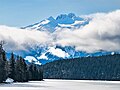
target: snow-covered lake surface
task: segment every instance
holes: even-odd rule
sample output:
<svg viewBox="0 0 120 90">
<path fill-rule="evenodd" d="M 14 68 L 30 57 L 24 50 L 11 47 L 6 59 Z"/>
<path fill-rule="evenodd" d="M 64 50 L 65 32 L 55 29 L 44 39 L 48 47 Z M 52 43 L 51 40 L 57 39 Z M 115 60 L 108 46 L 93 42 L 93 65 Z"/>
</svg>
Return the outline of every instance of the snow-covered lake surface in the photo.
<svg viewBox="0 0 120 90">
<path fill-rule="evenodd" d="M 120 82 L 118 81 L 92 81 L 76 80 L 61 80 L 45 79 L 45 81 L 33 81 L 25 83 L 20 83 L 4 84 L 0 84 L 0 90 L 120 90 Z"/>
</svg>

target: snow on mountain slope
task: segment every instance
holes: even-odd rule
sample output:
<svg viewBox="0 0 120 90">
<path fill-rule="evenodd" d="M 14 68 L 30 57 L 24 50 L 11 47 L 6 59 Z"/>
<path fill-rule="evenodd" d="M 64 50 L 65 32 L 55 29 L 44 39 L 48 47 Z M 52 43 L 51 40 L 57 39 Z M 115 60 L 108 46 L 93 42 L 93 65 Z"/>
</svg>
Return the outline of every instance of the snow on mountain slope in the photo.
<svg viewBox="0 0 120 90">
<path fill-rule="evenodd" d="M 53 18 L 52 16 L 40 22 L 36 23 L 35 24 L 24 27 L 21 28 L 23 29 L 38 30 L 43 31 L 47 31 L 52 33 L 53 32 L 57 29 L 60 28 L 66 28 L 73 29 L 80 28 L 82 26 L 87 25 L 85 24 L 89 23 L 89 19 L 87 18 L 83 18 L 75 16 L 75 14 L 71 13 L 67 14 L 69 15 L 65 14 L 62 14 L 57 17 L 58 18 Z"/>
<path fill-rule="evenodd" d="M 58 56 L 59 57 L 66 58 L 64 57 L 69 57 L 68 53 L 67 53 L 64 51 L 58 48 L 50 47 L 51 48 L 47 51 L 54 55 Z"/>
<path fill-rule="evenodd" d="M 31 56 L 27 56 L 24 58 L 28 63 L 32 63 L 33 62 L 38 65 L 42 65 L 41 64 L 35 57 Z"/>
<path fill-rule="evenodd" d="M 55 47 L 46 47 L 48 48 L 44 51 L 40 51 L 41 53 L 42 54 L 34 53 L 30 55 L 32 56 L 27 56 L 24 58 L 27 62 L 31 63 L 32 61 L 32 60 L 37 64 L 42 65 L 40 64 L 45 64 L 49 62 L 51 62 L 55 60 L 65 59 L 72 58 L 84 57 L 88 57 L 89 56 L 90 57 L 95 56 L 110 55 L 110 54 L 113 55 L 118 52 L 112 52 L 102 51 L 98 51 L 93 53 L 89 53 L 81 51 L 76 51 L 74 47 L 67 46 L 63 47 L 61 46 L 57 46 Z"/>
</svg>

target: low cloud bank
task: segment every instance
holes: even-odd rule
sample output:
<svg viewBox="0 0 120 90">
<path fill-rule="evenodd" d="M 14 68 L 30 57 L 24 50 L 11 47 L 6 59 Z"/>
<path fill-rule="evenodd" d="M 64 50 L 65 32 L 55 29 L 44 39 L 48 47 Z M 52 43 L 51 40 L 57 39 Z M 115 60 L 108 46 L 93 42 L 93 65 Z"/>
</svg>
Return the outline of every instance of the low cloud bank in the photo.
<svg viewBox="0 0 120 90">
<path fill-rule="evenodd" d="M 46 32 L 33 30 L 27 30 L 10 27 L 6 26 L 0 25 L 0 40 L 4 40 L 6 43 L 4 46 L 5 49 L 9 51 L 26 50 L 27 52 L 27 47 L 30 47 L 42 45 L 49 45 L 47 46 L 55 45 L 70 46 L 75 46 L 76 50 L 84 51 L 89 52 L 93 52 L 98 50 L 115 51 L 120 51 L 120 10 L 117 10 L 112 12 L 106 13 L 99 13 L 91 15 L 86 15 L 86 17 L 91 17 L 92 19 L 88 24 L 78 29 L 72 30 L 67 29 L 61 30 L 59 30 L 51 34 Z"/>
<path fill-rule="evenodd" d="M 30 48 L 31 46 L 31 48 L 35 46 L 38 46 L 42 44 L 44 45 L 50 42 L 51 42 L 52 38 L 47 34 L 49 33 L 43 32 L 38 31 L 34 30 L 29 31 L 31 30 L 18 29 L 18 28 L 3 26 L 4 25 L 0 26 L 0 40 L 4 40 L 5 42 L 4 48 L 8 51 L 12 51 L 23 50 L 27 51 L 28 46 Z"/>
<path fill-rule="evenodd" d="M 86 16 L 89 17 L 90 17 L 93 19 L 89 22 L 90 23 L 81 28 L 73 31 L 69 30 L 64 30 L 61 32 L 57 33 L 58 38 L 56 43 L 64 46 L 68 45 L 67 46 L 71 45 L 76 47 L 77 50 L 80 50 L 89 52 L 93 52 L 98 50 L 115 51 L 120 51 L 120 10 L 118 10 L 108 13 L 99 13 L 91 15 Z"/>
</svg>

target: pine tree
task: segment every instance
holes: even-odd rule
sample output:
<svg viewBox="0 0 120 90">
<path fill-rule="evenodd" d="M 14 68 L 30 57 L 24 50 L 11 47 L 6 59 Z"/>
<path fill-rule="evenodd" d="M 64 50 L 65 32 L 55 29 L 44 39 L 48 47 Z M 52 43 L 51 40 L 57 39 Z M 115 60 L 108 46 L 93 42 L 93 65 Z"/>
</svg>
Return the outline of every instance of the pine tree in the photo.
<svg viewBox="0 0 120 90">
<path fill-rule="evenodd" d="M 8 69 L 5 68 L 8 67 L 7 64 L 8 62 L 6 57 L 6 53 L 3 49 L 2 55 L 4 63 L 4 74 L 5 80 L 8 76 L 8 72 L 7 74 Z"/>
<path fill-rule="evenodd" d="M 6 61 L 5 68 L 6 73 L 6 77 L 9 77 L 10 71 L 11 71 L 9 61 Z"/>
<path fill-rule="evenodd" d="M 20 69 L 20 63 L 19 56 L 17 56 L 17 58 L 15 68 L 15 79 L 14 80 L 18 82 L 19 82 L 21 78 Z"/>
<path fill-rule="evenodd" d="M 21 57 L 20 56 L 16 62 L 15 71 L 16 72 L 15 81 L 20 82 L 24 82 L 28 81 L 28 75 L 27 64 L 26 64 L 24 59 Z"/>
<path fill-rule="evenodd" d="M 5 67 L 7 59 L 6 61 L 6 59 L 5 50 L 4 52 L 2 45 L 3 47 L 3 43 L 1 41 L 0 46 L 0 82 L 2 82 L 6 80 L 7 76 L 6 77 L 6 72 Z"/>
<path fill-rule="evenodd" d="M 14 81 L 15 77 L 15 58 L 13 53 L 11 53 L 11 57 L 9 62 L 10 62 L 9 66 L 10 64 L 10 69 L 9 76 L 8 77 L 13 79 Z"/>
<path fill-rule="evenodd" d="M 29 67 L 29 80 L 34 80 L 32 81 L 36 80 L 34 81 L 39 80 L 43 80 L 43 74 L 42 70 L 39 69 L 39 66 L 35 65 L 33 61 L 32 62 Z"/>
<path fill-rule="evenodd" d="M 29 67 L 29 80 L 33 80 L 33 78 L 34 72 L 33 74 L 34 70 L 34 65 L 33 60 Z"/>
<path fill-rule="evenodd" d="M 24 82 L 28 81 L 28 69 L 27 65 L 25 61 L 21 56 L 20 59 L 21 63 L 23 74 L 23 76 L 22 77 Z"/>
<path fill-rule="evenodd" d="M 40 79 L 40 81 L 43 80 L 43 73 L 42 69 L 38 69 L 37 77 L 39 81 Z"/>
</svg>

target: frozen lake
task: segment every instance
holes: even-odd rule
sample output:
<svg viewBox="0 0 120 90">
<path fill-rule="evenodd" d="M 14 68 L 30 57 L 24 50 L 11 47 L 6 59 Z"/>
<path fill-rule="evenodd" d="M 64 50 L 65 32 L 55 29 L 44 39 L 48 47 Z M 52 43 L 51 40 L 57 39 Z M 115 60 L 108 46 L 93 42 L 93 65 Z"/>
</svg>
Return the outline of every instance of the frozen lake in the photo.
<svg viewBox="0 0 120 90">
<path fill-rule="evenodd" d="M 120 82 L 118 81 L 92 81 L 76 80 L 61 80 L 45 79 L 45 81 L 33 81 L 25 83 L 21 83 L 7 84 L 0 84 L 0 90 L 120 90 Z"/>
</svg>

